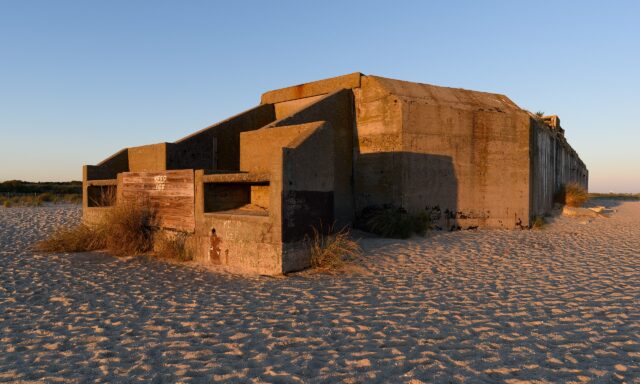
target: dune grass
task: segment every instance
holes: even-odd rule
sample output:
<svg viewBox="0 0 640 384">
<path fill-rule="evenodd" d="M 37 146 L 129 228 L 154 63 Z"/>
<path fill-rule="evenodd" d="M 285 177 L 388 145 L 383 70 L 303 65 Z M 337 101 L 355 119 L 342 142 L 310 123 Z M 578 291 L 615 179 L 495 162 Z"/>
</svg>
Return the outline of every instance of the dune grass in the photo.
<svg viewBox="0 0 640 384">
<path fill-rule="evenodd" d="M 554 196 L 554 202 L 557 203 L 573 207 L 579 207 L 583 205 L 589 199 L 589 195 L 584 187 L 577 183 L 569 183 L 562 186 L 558 192 Z"/>
<path fill-rule="evenodd" d="M 589 196 L 585 188 L 580 185 L 576 183 L 569 183 L 565 186 L 564 190 L 565 204 L 571 207 L 580 207 L 588 200 Z"/>
<path fill-rule="evenodd" d="M 193 255 L 189 250 L 186 244 L 188 237 L 188 233 L 182 232 L 164 231 L 164 232 L 156 234 L 155 241 L 155 252 L 158 257 L 166 259 L 171 259 L 181 261 L 189 261 L 193 260 Z"/>
<path fill-rule="evenodd" d="M 105 248 L 105 243 L 103 238 L 98 235 L 95 228 L 84 224 L 80 224 L 76 226 L 68 228 L 59 228 L 47 238 L 35 244 L 35 250 L 49 252 L 81 252 L 97 250 Z"/>
<path fill-rule="evenodd" d="M 108 210 L 99 222 L 92 224 L 80 224 L 74 227 L 58 229 L 47 238 L 35 244 L 35 250 L 50 252 L 80 252 L 104 249 L 117 256 L 127 256 L 136 255 L 148 252 L 153 249 L 154 221 L 154 214 L 147 202 L 137 204 L 122 204 L 115 206 Z"/>
<path fill-rule="evenodd" d="M 358 243 L 352 239 L 350 229 L 345 227 L 338 231 L 334 232 L 330 229 L 329 234 L 325 235 L 321 231 L 314 227 L 312 236 L 307 239 L 310 255 L 312 267 L 319 270 L 336 270 L 341 268 L 361 254 L 362 250 Z"/>
</svg>

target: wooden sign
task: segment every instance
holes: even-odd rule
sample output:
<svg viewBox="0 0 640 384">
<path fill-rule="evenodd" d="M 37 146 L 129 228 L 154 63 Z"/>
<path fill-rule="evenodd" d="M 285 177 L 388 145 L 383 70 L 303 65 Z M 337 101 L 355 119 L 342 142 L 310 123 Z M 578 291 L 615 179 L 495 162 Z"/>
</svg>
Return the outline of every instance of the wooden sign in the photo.
<svg viewBox="0 0 640 384">
<path fill-rule="evenodd" d="M 189 232 L 193 232 L 195 228 L 195 195 L 193 170 L 168 170 L 170 171 L 146 172 L 128 172 L 122 173 L 121 185 L 119 185 L 119 197 L 125 202 L 148 202 L 155 211 L 159 227 Z"/>
</svg>

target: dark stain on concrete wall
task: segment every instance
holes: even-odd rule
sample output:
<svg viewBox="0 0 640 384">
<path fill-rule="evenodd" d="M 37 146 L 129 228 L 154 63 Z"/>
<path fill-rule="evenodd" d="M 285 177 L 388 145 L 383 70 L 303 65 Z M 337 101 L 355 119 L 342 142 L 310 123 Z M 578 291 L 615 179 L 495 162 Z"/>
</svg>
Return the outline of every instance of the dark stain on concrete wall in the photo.
<svg viewBox="0 0 640 384">
<path fill-rule="evenodd" d="M 313 233 L 313 227 L 325 233 L 329 230 L 334 223 L 334 196 L 333 192 L 305 191 L 297 191 L 293 190 L 286 193 L 283 197 L 282 236 L 283 242 L 291 242 L 302 240 Z"/>
</svg>

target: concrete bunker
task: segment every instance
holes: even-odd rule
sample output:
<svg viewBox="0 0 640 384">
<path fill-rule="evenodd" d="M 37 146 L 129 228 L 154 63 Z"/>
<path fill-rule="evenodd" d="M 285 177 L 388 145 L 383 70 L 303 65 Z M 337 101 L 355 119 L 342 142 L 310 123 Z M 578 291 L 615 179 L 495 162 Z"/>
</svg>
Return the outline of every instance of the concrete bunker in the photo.
<svg viewBox="0 0 640 384">
<path fill-rule="evenodd" d="M 309 267 L 309 259 L 302 240 L 315 228 L 351 224 L 360 212 L 371 205 L 393 204 L 411 211 L 430 210 L 443 229 L 477 227 L 514 228 L 529 226 L 533 218 L 552 209 L 554 196 L 566 182 L 575 182 L 587 187 L 588 170 L 566 140 L 558 116 L 538 117 L 522 109 L 503 95 L 434 86 L 354 73 L 264 93 L 258 106 L 171 143 L 162 143 L 124 149 L 96 165 L 83 166 L 83 219 L 93 221 L 114 205 L 127 200 L 148 199 L 155 208 L 162 228 L 189 233 L 189 243 L 198 262 L 225 265 L 235 271 L 263 274 L 280 274 Z"/>
</svg>

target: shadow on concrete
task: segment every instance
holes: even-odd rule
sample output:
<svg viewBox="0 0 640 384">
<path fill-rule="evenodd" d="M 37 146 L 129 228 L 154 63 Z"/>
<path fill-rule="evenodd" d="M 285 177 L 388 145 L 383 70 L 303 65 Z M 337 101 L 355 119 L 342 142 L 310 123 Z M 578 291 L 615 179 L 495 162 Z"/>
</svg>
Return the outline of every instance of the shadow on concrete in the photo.
<svg viewBox="0 0 640 384">
<path fill-rule="evenodd" d="M 358 153 L 355 158 L 354 175 L 354 196 L 357 215 L 366 207 L 389 204 L 402 207 L 410 212 L 417 212 L 426 210 L 432 217 L 432 221 L 439 229 L 450 230 L 459 228 L 456 220 L 458 189 L 458 184 L 451 156 L 435 155 L 400 151 L 394 152 Z"/>
</svg>

